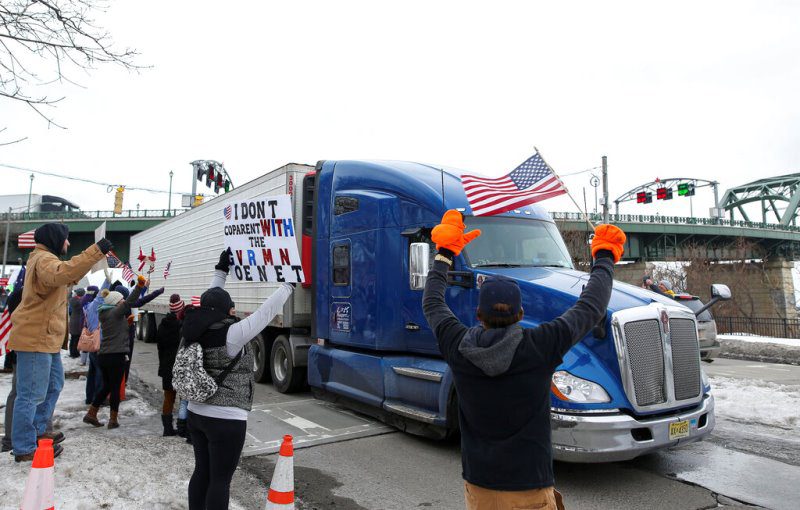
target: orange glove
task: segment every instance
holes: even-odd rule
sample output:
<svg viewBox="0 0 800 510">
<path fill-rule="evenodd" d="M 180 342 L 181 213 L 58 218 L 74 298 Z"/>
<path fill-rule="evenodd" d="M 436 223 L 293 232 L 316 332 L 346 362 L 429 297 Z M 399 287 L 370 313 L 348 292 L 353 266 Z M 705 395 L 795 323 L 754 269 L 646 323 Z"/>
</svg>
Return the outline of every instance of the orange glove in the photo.
<svg viewBox="0 0 800 510">
<path fill-rule="evenodd" d="M 147 280 L 143 275 L 139 275 L 137 278 L 137 286 L 140 287 L 145 287 L 145 284 Z"/>
<path fill-rule="evenodd" d="M 592 241 L 591 250 L 592 256 L 595 257 L 597 252 L 601 250 L 608 250 L 613 254 L 614 262 L 618 262 L 624 251 L 624 244 L 626 241 L 626 236 L 624 232 L 616 226 L 608 224 L 600 224 L 595 229 L 594 237 Z"/>
<path fill-rule="evenodd" d="M 459 255 L 463 248 L 474 239 L 481 235 L 481 231 L 477 229 L 464 234 L 465 226 L 463 222 L 463 215 L 459 212 L 455 210 L 448 210 L 443 216 L 441 223 L 432 230 L 431 237 L 438 250 L 443 248 L 452 251 L 454 255 Z"/>
</svg>

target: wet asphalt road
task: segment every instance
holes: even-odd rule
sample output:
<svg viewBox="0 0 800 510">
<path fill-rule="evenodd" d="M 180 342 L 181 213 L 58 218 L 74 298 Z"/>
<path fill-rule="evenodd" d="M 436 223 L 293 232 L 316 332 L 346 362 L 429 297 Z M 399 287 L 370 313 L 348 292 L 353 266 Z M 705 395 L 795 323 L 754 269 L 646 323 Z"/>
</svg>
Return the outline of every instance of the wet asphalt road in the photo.
<svg viewBox="0 0 800 510">
<path fill-rule="evenodd" d="M 241 467 L 269 486 L 276 455 L 258 453 L 288 430 L 298 438 L 305 435 L 315 440 L 295 450 L 295 481 L 298 509 L 432 509 L 464 509 L 458 444 L 431 441 L 390 429 L 370 420 L 312 399 L 309 393 L 282 395 L 268 385 L 257 385 L 255 407 L 261 411 L 259 420 L 250 419 L 251 454 L 242 459 Z M 798 508 L 800 469 L 795 451 L 783 459 L 767 454 L 781 433 L 765 427 L 726 423 L 723 419 L 708 441 L 645 456 L 628 462 L 594 465 L 555 463 L 557 485 L 570 509 L 624 508 L 631 509 L 675 509 L 746 508 L 752 505 L 778 509 Z M 711 374 L 784 383 L 800 380 L 800 370 L 785 372 L 782 366 L 732 360 L 719 360 L 703 367 Z M 160 388 L 160 381 L 156 376 L 155 346 L 137 342 L 133 374 L 150 387 Z M 357 421 L 364 432 L 359 436 L 347 435 Z M 739 447 L 746 439 L 750 443 L 748 449 Z M 241 486 L 240 490 L 258 490 Z"/>
</svg>

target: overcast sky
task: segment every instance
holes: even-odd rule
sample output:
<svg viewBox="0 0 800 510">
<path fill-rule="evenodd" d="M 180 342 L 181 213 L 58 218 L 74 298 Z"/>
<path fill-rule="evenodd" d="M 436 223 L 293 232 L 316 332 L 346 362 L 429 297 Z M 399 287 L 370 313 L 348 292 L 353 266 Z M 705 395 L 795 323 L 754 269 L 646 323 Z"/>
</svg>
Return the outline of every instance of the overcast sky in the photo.
<svg viewBox="0 0 800 510">
<path fill-rule="evenodd" d="M 28 136 L 27 141 L 0 148 L 0 163 L 79 176 L 110 183 L 168 189 L 170 169 L 175 172 L 173 190 L 191 190 L 190 160 L 210 158 L 223 162 L 237 185 L 291 161 L 312 164 L 320 159 L 398 159 L 453 166 L 495 177 L 508 172 L 532 154 L 535 144 L 558 173 L 566 174 L 601 165 L 601 155 L 608 155 L 611 198 L 656 177 L 693 177 L 719 180 L 722 190 L 754 179 L 800 171 L 800 2 L 587 2 L 401 2 L 349 1 L 234 2 L 128 0 L 115 2 L 100 20 L 120 47 L 133 46 L 141 53 L 138 63 L 152 67 L 135 73 L 105 66 L 88 75 L 72 75 L 84 89 L 66 84 L 53 90 L 66 98 L 51 114 L 68 129 L 50 128 L 31 111 L 0 99 L 0 127 L 7 126 L 9 136 Z M 36 176 L 33 192 L 57 194 L 77 202 L 83 209 L 112 209 L 113 197 L 104 187 Z M 688 199 L 676 196 L 670 203 L 622 205 L 622 213 L 689 214 Z M 28 174 L 0 167 L 3 194 L 28 193 Z M 168 196 L 130 191 L 124 208 L 165 208 Z M 595 197 L 587 173 L 563 178 L 579 202 L 586 187 L 590 210 Z M 695 216 L 706 216 L 714 198 L 708 189 L 699 191 L 693 202 Z M 577 210 L 565 196 L 543 203 L 549 210 Z"/>
</svg>

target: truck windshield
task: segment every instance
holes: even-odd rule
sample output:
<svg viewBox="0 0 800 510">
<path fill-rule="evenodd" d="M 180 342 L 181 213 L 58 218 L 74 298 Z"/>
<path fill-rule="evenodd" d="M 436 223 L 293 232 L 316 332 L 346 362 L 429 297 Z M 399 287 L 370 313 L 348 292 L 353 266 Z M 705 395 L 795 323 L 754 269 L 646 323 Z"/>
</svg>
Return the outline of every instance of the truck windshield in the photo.
<svg viewBox="0 0 800 510">
<path fill-rule="evenodd" d="M 464 218 L 467 230 L 480 229 L 483 234 L 464 248 L 471 267 L 556 267 L 573 268 L 570 255 L 555 225 L 545 221 L 521 218 L 493 217 L 469 217 Z"/>
</svg>

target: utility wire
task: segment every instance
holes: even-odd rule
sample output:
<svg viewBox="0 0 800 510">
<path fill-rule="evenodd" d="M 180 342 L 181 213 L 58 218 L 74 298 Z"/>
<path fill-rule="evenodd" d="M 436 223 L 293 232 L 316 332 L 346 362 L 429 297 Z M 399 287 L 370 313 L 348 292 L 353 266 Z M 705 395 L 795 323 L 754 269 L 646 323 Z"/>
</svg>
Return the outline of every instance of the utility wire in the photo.
<svg viewBox="0 0 800 510">
<path fill-rule="evenodd" d="M 601 169 L 603 167 L 599 166 L 598 166 L 590 168 L 579 171 L 568 173 L 559 173 L 559 176 L 562 177 L 576 175 Z"/>
<path fill-rule="evenodd" d="M 112 188 L 123 185 L 96 181 L 89 179 L 70 176 L 46 171 L 30 169 L 2 163 L 0 163 L 0 167 L 2 167 L 23 172 L 49 176 L 75 181 L 97 185 L 106 186 L 109 193 Z M 146 191 L 144 192 L 169 194 L 169 191 L 149 188 L 125 186 L 125 190 Z M 177 191 L 173 191 L 172 194 L 190 194 Z"/>
</svg>

